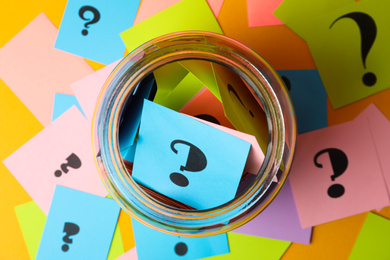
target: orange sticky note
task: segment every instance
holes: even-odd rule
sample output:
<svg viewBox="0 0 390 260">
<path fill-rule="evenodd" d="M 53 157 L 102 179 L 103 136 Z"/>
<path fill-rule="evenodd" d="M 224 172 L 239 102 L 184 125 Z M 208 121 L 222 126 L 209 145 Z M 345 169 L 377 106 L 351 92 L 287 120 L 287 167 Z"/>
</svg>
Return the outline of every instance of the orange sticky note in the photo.
<svg viewBox="0 0 390 260">
<path fill-rule="evenodd" d="M 73 94 L 69 84 L 93 72 L 93 70 L 84 59 L 68 53 L 53 48 L 55 42 L 58 30 L 51 22 L 43 12 L 28 25 L 4 46 L 0 50 L 0 77 L 8 86 L 37 118 L 44 125 L 48 125 L 51 121 L 51 116 L 55 93 L 69 94 Z"/>
</svg>

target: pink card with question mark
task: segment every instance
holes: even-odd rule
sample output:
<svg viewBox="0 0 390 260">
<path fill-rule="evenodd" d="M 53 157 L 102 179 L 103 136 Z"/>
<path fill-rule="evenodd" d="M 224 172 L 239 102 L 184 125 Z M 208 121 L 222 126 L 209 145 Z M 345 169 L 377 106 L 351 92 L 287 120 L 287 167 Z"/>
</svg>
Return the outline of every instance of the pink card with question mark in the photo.
<svg viewBox="0 0 390 260">
<path fill-rule="evenodd" d="M 63 114 L 3 161 L 4 164 L 46 215 L 47 215 L 56 184 L 106 197 L 107 193 L 97 171 L 93 156 L 89 123 L 77 108 L 74 106 Z"/>
<path fill-rule="evenodd" d="M 376 150 L 369 127 L 368 120 L 353 121 L 325 128 L 299 135 L 297 141 L 297 148 L 290 175 L 290 180 L 300 219 L 303 228 L 317 225 L 389 205 L 389 200 Z"/>
</svg>

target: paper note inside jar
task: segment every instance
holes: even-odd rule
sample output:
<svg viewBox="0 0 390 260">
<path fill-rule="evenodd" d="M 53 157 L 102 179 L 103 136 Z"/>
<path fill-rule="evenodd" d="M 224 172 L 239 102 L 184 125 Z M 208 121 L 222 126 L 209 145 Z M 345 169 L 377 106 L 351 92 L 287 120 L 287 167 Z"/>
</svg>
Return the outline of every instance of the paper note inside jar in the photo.
<svg viewBox="0 0 390 260">
<path fill-rule="evenodd" d="M 200 210 L 215 207 L 225 203 L 234 198 L 243 172 L 251 145 L 245 141 L 184 115 L 147 100 L 145 99 L 141 119 L 140 129 L 134 161 L 133 178 L 140 183 L 162 194 Z"/>
</svg>

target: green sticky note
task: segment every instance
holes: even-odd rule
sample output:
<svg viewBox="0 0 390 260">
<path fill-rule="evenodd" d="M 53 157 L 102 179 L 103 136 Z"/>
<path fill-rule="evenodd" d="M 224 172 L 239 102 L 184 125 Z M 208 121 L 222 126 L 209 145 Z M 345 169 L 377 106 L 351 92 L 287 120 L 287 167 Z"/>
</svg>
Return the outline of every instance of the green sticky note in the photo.
<svg viewBox="0 0 390 260">
<path fill-rule="evenodd" d="M 356 0 L 315 0 L 317 1 L 309 0 L 284 0 L 274 12 L 273 14 L 279 18 L 284 23 L 296 33 L 305 39 L 304 36 L 306 27 L 309 26 L 308 19 L 310 19 L 331 11 L 335 10 L 343 6 L 351 3 Z"/>
<path fill-rule="evenodd" d="M 193 30 L 209 31 L 222 34 L 222 31 L 215 17 L 206 0 L 182 0 L 182 1 L 147 19 L 128 29 L 120 34 L 125 44 L 128 51 L 131 51 L 147 41 L 159 36 L 173 32 Z"/>
<path fill-rule="evenodd" d="M 215 260 L 234 260 L 238 259 L 255 260 L 261 259 L 262 260 L 268 260 L 280 259 L 284 253 L 288 248 L 290 246 L 291 242 L 277 240 L 265 238 L 233 233 L 228 233 L 228 238 L 230 253 L 222 255 L 206 258 L 202 259 Z"/>
<path fill-rule="evenodd" d="M 47 217 L 35 202 L 33 201 L 26 203 L 15 207 L 15 211 L 23 234 L 30 258 L 35 260 L 37 252 Z M 124 249 L 122 241 L 122 237 L 120 232 L 119 225 L 117 225 L 115 231 L 107 259 L 111 260 L 115 259 L 124 253 Z"/>
<path fill-rule="evenodd" d="M 307 41 L 332 105 L 336 109 L 354 102 L 384 90 L 390 87 L 390 75 L 388 72 L 390 68 L 389 60 L 390 56 L 390 51 L 388 47 L 388 43 L 390 39 L 390 17 L 387 12 L 390 8 L 390 2 L 382 0 L 372 0 L 370 1 L 361 1 L 353 3 L 308 21 L 310 28 L 307 28 L 303 36 Z"/>
<path fill-rule="evenodd" d="M 160 100 L 154 98 L 154 102 L 171 109 L 178 111 L 200 91 L 204 86 L 204 85 L 196 76 L 189 72 L 178 85 L 164 98 Z"/>
<path fill-rule="evenodd" d="M 122 236 L 121 234 L 119 225 L 117 224 L 113 237 L 107 260 L 112 260 L 116 259 L 120 256 L 125 253 L 123 244 L 122 240 Z"/>
<path fill-rule="evenodd" d="M 188 73 L 188 70 L 183 67 L 179 62 L 172 62 L 165 65 L 154 70 L 153 73 L 157 86 L 157 91 L 153 101 L 157 102 L 165 98 L 185 77 Z"/>
<path fill-rule="evenodd" d="M 206 87 L 221 101 L 221 97 L 219 91 L 219 90 L 216 79 L 215 80 L 214 73 L 212 63 L 212 62 L 201 60 L 182 60 L 184 61 L 180 61 L 180 64 L 184 66 L 187 70 L 196 76 L 199 80 L 203 82 Z"/>
<path fill-rule="evenodd" d="M 32 201 L 15 207 L 15 210 L 20 227 L 23 234 L 28 251 L 31 259 L 35 259 L 44 227 L 46 219 L 46 215 L 43 212 L 34 201 Z"/>
<path fill-rule="evenodd" d="M 370 212 L 367 217 L 353 248 L 349 259 L 390 259 L 390 252 L 388 249 L 390 229 L 390 220 Z"/>
</svg>

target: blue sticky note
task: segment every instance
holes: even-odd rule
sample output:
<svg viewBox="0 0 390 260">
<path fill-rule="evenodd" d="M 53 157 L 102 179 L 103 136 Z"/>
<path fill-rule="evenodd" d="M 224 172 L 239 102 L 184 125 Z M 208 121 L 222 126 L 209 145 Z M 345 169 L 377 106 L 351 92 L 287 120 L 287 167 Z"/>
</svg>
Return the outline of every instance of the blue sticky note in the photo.
<svg viewBox="0 0 390 260">
<path fill-rule="evenodd" d="M 81 0 L 69 0 L 64 13 L 55 45 L 55 48 L 75 54 L 85 58 L 105 64 L 109 64 L 123 57 L 125 50 L 125 46 L 119 34 L 132 26 L 141 0 L 115 0 L 111 1 L 101 0 L 87 1 Z"/>
<path fill-rule="evenodd" d="M 53 109 L 52 118 L 52 122 L 74 105 L 85 115 L 83 112 L 81 107 L 77 99 L 74 95 L 62 94 L 56 93 L 55 95 Z"/>
<path fill-rule="evenodd" d="M 153 74 L 150 74 L 138 84 L 131 96 L 128 99 L 121 117 L 121 122 L 119 128 L 119 146 L 121 151 L 133 145 L 138 129 L 142 112 L 143 101 L 146 97 L 146 99 L 153 99 L 155 92 L 157 88 Z M 121 152 L 122 156 L 126 154 Z"/>
<path fill-rule="evenodd" d="M 303 133 L 326 127 L 327 125 L 327 95 L 323 83 L 317 70 L 279 70 L 278 72 L 285 82 L 287 87 L 290 88 L 290 94 L 296 113 L 298 133 Z"/>
<path fill-rule="evenodd" d="M 244 169 L 250 147 L 250 143 L 210 126 L 200 122 L 190 117 L 147 100 L 144 102 L 139 133 L 134 160 L 133 178 L 145 186 L 197 209 L 207 209 L 221 205 L 234 198 Z"/>
<path fill-rule="evenodd" d="M 55 191 L 44 229 L 41 239 L 36 260 L 69 259 L 107 259 L 108 254 L 117 222 L 120 210 L 119 205 L 112 199 L 101 197 L 80 191 L 57 185 Z"/>
<path fill-rule="evenodd" d="M 151 259 L 155 260 L 166 259 L 172 260 L 177 259 L 185 260 L 186 259 L 196 259 L 224 254 L 228 254 L 230 252 L 226 233 L 219 235 L 204 237 L 182 237 L 169 234 L 158 231 L 146 226 L 132 218 L 132 223 L 138 259 L 141 260 L 147 260 Z"/>
</svg>

